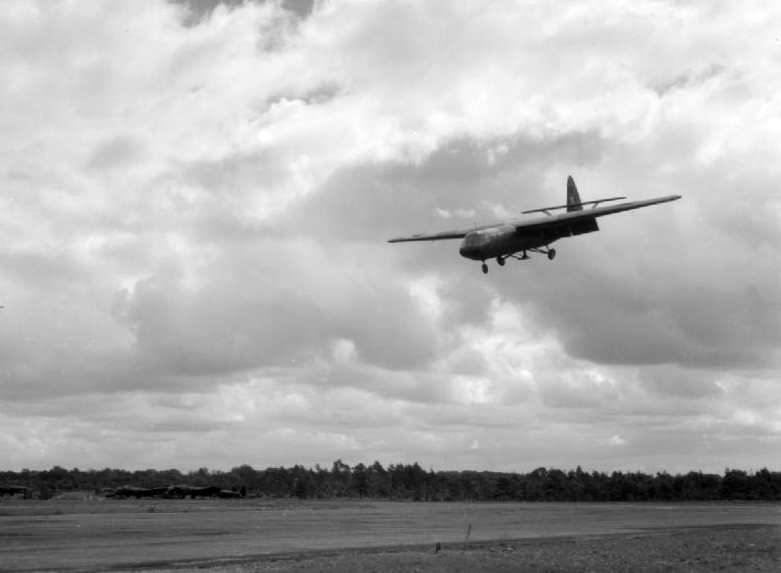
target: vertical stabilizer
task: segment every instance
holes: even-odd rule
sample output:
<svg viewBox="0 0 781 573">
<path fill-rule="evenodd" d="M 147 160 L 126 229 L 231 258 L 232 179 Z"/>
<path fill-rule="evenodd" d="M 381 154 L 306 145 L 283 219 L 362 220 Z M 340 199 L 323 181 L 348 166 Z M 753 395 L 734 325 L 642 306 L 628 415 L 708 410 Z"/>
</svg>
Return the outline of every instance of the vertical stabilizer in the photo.
<svg viewBox="0 0 781 573">
<path fill-rule="evenodd" d="M 567 212 L 575 211 L 579 211 L 583 209 L 582 205 L 580 205 L 581 201 L 577 188 L 572 176 L 568 176 L 567 185 Z"/>
<path fill-rule="evenodd" d="M 579 218 L 579 219 L 567 227 L 571 235 L 579 235 L 599 231 L 599 227 L 596 218 Z M 583 211 L 583 206 L 575 183 L 572 177 L 568 175 L 567 186 L 567 212 Z"/>
</svg>

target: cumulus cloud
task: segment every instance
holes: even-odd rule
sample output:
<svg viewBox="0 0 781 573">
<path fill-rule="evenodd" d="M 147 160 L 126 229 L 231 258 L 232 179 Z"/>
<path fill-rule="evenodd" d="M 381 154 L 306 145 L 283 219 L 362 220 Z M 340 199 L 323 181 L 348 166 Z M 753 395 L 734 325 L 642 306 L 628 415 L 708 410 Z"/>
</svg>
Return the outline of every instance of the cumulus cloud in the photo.
<svg viewBox="0 0 781 573">
<path fill-rule="evenodd" d="M 531 469 L 540 465 L 685 469 L 766 464 L 767 453 L 779 449 L 774 381 L 781 365 L 778 284 L 781 268 L 774 144 L 779 135 L 777 43 L 761 3 L 749 10 L 717 4 L 566 2 L 548 6 L 505 6 L 490 2 L 151 1 L 1 6 L 0 110 L 0 289 L 5 307 L 0 317 L 1 451 L 14 467 L 78 463 L 85 466 L 172 464 L 187 467 L 352 461 L 415 461 L 440 467 Z M 575 177 L 585 200 L 623 194 L 639 199 L 680 192 L 683 201 L 600 220 L 602 232 L 560 242 L 555 264 L 540 258 L 483 274 L 458 255 L 457 243 L 387 245 L 389 237 L 499 220 L 527 209 L 563 203 L 567 173 Z"/>
</svg>

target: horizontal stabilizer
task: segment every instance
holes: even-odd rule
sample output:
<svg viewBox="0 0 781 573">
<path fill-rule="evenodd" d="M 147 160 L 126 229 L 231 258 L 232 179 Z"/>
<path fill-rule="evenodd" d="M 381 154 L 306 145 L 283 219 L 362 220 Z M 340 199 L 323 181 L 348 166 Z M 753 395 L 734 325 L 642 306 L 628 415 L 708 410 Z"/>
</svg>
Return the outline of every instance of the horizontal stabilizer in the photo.
<svg viewBox="0 0 781 573">
<path fill-rule="evenodd" d="M 542 229 L 553 229 L 559 227 L 571 227 L 576 223 L 590 220 L 595 222 L 595 218 L 637 209 L 680 199 L 681 195 L 671 195 L 653 199 L 636 201 L 601 207 L 597 207 L 587 210 L 574 211 L 547 217 L 537 218 L 527 221 L 520 221 L 515 223 L 516 231 L 522 234 L 527 234 Z M 591 223 L 586 223 L 586 227 L 591 226 Z"/>
<path fill-rule="evenodd" d="M 585 205 L 594 205 L 594 207 L 603 202 L 621 200 L 627 198 L 622 196 L 623 197 L 614 197 L 582 202 L 573 203 L 551 207 L 523 211 L 522 214 L 528 214 L 540 212 L 546 212 L 553 210 L 565 209 L 576 210 L 573 208 L 581 207 Z"/>
</svg>

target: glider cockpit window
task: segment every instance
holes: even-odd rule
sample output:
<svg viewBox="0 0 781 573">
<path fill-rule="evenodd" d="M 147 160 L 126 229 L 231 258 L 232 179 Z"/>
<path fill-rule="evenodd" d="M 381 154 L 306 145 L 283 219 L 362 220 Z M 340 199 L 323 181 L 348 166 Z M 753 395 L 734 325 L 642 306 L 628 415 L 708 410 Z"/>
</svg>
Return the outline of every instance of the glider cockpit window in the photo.
<svg viewBox="0 0 781 573">
<path fill-rule="evenodd" d="M 467 235 L 464 241 L 464 246 L 469 247 L 474 246 L 478 246 L 486 242 L 486 237 L 480 233 L 474 232 Z"/>
</svg>

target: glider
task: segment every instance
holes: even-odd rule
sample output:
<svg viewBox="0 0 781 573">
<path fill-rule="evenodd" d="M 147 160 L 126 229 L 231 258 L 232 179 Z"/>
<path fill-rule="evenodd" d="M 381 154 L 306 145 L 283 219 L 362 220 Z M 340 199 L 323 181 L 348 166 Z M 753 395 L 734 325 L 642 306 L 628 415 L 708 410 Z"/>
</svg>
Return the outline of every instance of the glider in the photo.
<svg viewBox="0 0 781 573">
<path fill-rule="evenodd" d="M 494 258 L 500 266 L 504 266 L 507 259 L 511 258 L 522 261 L 529 259 L 529 252 L 544 254 L 552 261 L 557 251 L 549 246 L 558 239 L 600 231 L 596 218 L 673 201 L 680 199 L 681 195 L 672 195 L 651 199 L 598 206 L 602 203 L 623 200 L 627 197 L 614 197 L 582 202 L 573 178 L 569 176 L 567 182 L 567 202 L 563 205 L 523 211 L 522 214 L 544 213 L 545 216 L 510 221 L 502 223 L 480 226 L 464 230 L 455 230 L 432 233 L 424 233 L 391 239 L 389 243 L 462 239 L 460 254 L 465 258 L 482 262 L 482 272 L 488 273 L 487 260 Z M 552 213 L 560 210 L 567 210 L 561 213 Z"/>
</svg>

